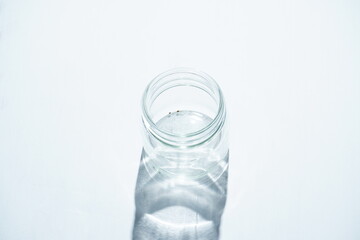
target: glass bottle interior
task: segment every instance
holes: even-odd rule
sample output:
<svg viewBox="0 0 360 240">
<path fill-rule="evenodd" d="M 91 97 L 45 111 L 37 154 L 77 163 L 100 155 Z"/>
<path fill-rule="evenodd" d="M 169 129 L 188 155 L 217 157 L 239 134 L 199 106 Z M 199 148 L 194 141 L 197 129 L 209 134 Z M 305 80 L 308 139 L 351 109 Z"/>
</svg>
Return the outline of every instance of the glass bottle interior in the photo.
<svg viewBox="0 0 360 240">
<path fill-rule="evenodd" d="M 219 113 L 221 106 L 221 94 L 216 83 L 209 79 L 198 74 L 187 72 L 175 72 L 156 79 L 157 81 L 149 85 L 144 97 L 145 112 L 153 126 L 158 130 L 167 134 L 182 136 L 196 133 L 209 126 Z"/>
</svg>

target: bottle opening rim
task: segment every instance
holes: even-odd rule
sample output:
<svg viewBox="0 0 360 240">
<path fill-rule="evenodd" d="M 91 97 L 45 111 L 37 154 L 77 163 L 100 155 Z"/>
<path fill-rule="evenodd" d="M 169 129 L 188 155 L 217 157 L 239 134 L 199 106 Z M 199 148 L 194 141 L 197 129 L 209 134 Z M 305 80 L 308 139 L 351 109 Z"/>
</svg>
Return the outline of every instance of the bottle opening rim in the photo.
<svg viewBox="0 0 360 240">
<path fill-rule="evenodd" d="M 142 120 L 146 130 L 156 138 L 165 144 L 182 147 L 185 147 L 198 145 L 208 140 L 217 132 L 221 129 L 224 123 L 226 114 L 224 101 L 222 92 L 219 86 L 214 79 L 204 72 L 189 68 L 175 68 L 164 72 L 155 77 L 147 86 L 143 94 L 142 101 Z M 163 92 L 173 87 L 184 86 L 193 86 L 188 84 L 176 84 L 165 89 L 156 95 L 157 91 L 166 84 L 177 81 L 179 80 L 178 75 L 187 75 L 189 79 L 198 85 L 192 87 L 197 87 L 207 92 L 215 101 L 217 108 L 214 119 L 204 127 L 198 130 L 185 134 L 176 134 L 160 129 L 154 121 L 150 114 L 150 108 L 153 101 Z"/>
</svg>

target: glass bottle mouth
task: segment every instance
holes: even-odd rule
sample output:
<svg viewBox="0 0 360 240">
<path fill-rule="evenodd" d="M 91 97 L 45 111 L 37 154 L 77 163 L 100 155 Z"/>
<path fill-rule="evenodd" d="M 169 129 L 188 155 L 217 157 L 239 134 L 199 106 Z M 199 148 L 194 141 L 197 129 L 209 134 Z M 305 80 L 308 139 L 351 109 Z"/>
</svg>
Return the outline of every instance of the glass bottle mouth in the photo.
<svg viewBox="0 0 360 240">
<path fill-rule="evenodd" d="M 222 127 L 225 121 L 226 114 L 224 101 L 222 92 L 219 86 L 214 79 L 205 73 L 189 68 L 175 68 L 160 74 L 149 83 L 144 92 L 142 99 L 142 120 L 146 130 L 154 137 L 163 143 L 175 147 L 190 147 L 199 145 L 207 141 L 215 135 Z M 157 110 L 153 111 L 154 104 L 160 96 L 172 89 L 178 88 L 181 87 L 189 87 L 198 91 L 194 96 L 194 102 L 197 100 L 202 100 L 203 96 L 199 97 L 200 95 L 205 93 L 212 101 L 211 107 L 201 101 L 197 106 L 200 113 L 207 110 L 212 120 L 204 126 L 191 132 L 181 133 L 176 133 L 168 131 L 159 127 L 157 123 Z M 186 90 L 182 96 L 182 97 L 189 102 L 193 101 L 192 99 L 187 99 L 189 90 Z M 177 99 L 176 94 L 173 94 L 168 99 L 173 100 Z M 165 113 L 164 112 L 159 116 L 164 117 Z M 166 105 L 166 100 L 162 102 Z"/>
</svg>

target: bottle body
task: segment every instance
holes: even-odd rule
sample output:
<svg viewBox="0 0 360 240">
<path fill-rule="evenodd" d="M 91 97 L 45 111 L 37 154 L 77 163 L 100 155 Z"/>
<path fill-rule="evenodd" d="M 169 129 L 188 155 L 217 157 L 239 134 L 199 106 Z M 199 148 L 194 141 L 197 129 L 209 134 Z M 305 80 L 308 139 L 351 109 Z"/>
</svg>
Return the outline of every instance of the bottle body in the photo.
<svg viewBox="0 0 360 240">
<path fill-rule="evenodd" d="M 142 105 L 143 113 L 144 159 L 144 163 L 149 174 L 175 178 L 183 183 L 197 181 L 216 181 L 228 167 L 228 143 L 226 113 L 224 101 L 221 90 L 215 81 L 209 76 L 203 73 L 189 69 L 176 69 L 161 74 L 150 83 L 144 93 Z"/>
</svg>

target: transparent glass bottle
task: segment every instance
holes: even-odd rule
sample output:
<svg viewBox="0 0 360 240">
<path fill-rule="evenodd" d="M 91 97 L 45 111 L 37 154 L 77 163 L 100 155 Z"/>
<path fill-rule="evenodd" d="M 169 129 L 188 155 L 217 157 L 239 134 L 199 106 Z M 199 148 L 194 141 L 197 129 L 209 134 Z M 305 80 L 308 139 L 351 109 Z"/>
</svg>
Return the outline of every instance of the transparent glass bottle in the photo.
<svg viewBox="0 0 360 240">
<path fill-rule="evenodd" d="M 228 145 L 226 111 L 222 91 L 216 82 L 208 74 L 191 69 L 178 68 L 162 73 L 149 83 L 143 95 L 142 104 L 142 113 L 144 144 L 143 161 L 150 176 L 160 176 L 173 178 L 184 183 L 201 182 L 208 181 L 215 182 L 228 168 Z"/>
</svg>

